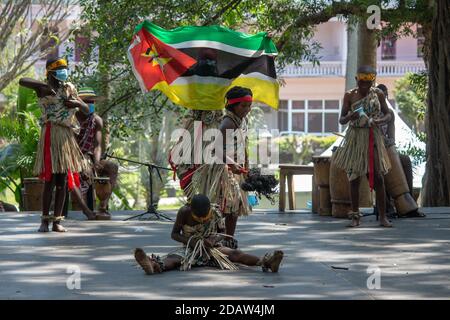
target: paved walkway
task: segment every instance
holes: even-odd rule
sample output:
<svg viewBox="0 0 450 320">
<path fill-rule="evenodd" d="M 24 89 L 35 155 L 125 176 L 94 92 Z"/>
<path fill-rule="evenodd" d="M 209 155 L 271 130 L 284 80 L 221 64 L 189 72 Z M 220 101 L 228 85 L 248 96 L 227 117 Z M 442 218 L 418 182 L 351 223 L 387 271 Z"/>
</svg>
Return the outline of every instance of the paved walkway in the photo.
<svg viewBox="0 0 450 320">
<path fill-rule="evenodd" d="M 0 299 L 174 299 L 193 298 L 215 299 L 407 299 L 450 298 L 450 208 L 434 208 L 423 211 L 430 213 L 426 219 L 408 219 L 394 220 L 395 229 L 378 228 L 373 216 L 363 218 L 363 227 L 356 229 L 344 228 L 348 221 L 319 216 L 302 212 L 281 214 L 260 212 L 239 220 L 237 234 L 241 249 L 256 255 L 262 255 L 268 250 L 281 249 L 285 250 L 285 259 L 278 274 L 263 273 L 257 268 L 242 267 L 239 271 L 223 271 L 210 268 L 201 268 L 186 272 L 174 271 L 159 275 L 147 276 L 135 266 L 132 252 L 135 247 L 143 247 L 146 251 L 162 254 L 174 249 L 179 245 L 170 239 L 171 223 L 144 221 L 120 221 L 132 213 L 128 212 L 115 213 L 113 221 L 103 222 L 80 221 L 84 218 L 78 213 L 71 213 L 71 218 L 63 224 L 71 231 L 66 234 L 40 234 L 36 232 L 39 222 L 38 214 L 16 213 L 0 213 Z M 369 266 L 380 268 L 381 276 L 380 289 L 368 290 L 367 283 Z M 81 272 L 81 288 L 70 290 L 66 286 L 71 266 L 76 266 Z"/>
</svg>

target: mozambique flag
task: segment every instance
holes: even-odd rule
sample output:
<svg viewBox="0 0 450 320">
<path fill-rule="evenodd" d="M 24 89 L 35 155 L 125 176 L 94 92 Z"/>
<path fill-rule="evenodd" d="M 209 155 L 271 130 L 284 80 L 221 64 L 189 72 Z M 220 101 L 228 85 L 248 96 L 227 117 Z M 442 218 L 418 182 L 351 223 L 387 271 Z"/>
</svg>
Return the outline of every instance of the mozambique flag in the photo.
<svg viewBox="0 0 450 320">
<path fill-rule="evenodd" d="M 278 95 L 279 87 L 276 77 L 274 57 L 277 53 L 276 47 L 270 38 L 264 32 L 253 35 L 238 32 L 219 26 L 189 26 L 166 30 L 147 21 L 145 21 L 136 27 L 135 33 L 128 51 L 128 56 L 135 75 L 143 91 L 160 90 L 174 103 L 191 109 L 204 110 L 216 110 L 223 109 L 225 105 L 225 94 L 232 86 L 240 86 L 250 88 L 253 93 L 253 99 L 278 109 Z"/>
</svg>

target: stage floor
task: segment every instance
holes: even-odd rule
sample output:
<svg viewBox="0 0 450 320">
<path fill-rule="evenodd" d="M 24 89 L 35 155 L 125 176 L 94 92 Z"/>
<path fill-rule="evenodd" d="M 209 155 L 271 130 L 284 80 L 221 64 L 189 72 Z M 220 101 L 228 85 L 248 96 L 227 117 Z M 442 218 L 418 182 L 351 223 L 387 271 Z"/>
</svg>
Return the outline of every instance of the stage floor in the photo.
<svg viewBox="0 0 450 320">
<path fill-rule="evenodd" d="M 132 253 L 135 247 L 142 247 L 149 253 L 165 254 L 179 245 L 170 238 L 172 223 L 145 221 L 120 221 L 136 212 L 113 212 L 114 220 L 105 222 L 84 221 L 80 213 L 72 211 L 64 226 L 70 230 L 65 234 L 38 234 L 39 215 L 35 213 L 0 213 L 0 299 L 413 299 L 450 299 L 450 208 L 425 208 L 427 219 L 394 219 L 394 229 L 384 229 L 377 227 L 374 216 L 364 217 L 360 229 L 345 228 L 349 221 L 319 216 L 304 212 L 279 214 L 274 212 L 258 212 L 239 220 L 236 233 L 241 250 L 257 255 L 263 255 L 267 250 L 282 249 L 285 253 L 285 258 L 278 274 L 264 273 L 258 268 L 241 267 L 239 271 L 223 271 L 210 268 L 198 268 L 187 272 L 175 271 L 147 277 L 135 264 Z M 367 285 L 368 277 L 375 274 L 367 274 L 368 267 L 380 268 L 380 289 L 369 289 Z M 76 289 L 77 273 L 72 270 L 80 270 L 80 289 Z M 369 279 L 369 283 L 376 286 L 377 282 Z"/>
</svg>

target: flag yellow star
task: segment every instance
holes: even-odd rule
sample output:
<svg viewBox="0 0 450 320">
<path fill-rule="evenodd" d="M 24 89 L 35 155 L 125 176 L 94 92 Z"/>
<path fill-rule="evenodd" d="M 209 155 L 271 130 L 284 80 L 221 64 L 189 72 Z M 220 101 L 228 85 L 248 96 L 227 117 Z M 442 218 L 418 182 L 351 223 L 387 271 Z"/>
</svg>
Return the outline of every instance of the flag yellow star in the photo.
<svg viewBox="0 0 450 320">
<path fill-rule="evenodd" d="M 164 65 L 168 63 L 173 58 L 166 58 L 160 57 L 160 56 L 156 49 L 154 45 L 152 45 L 152 48 L 148 48 L 145 53 L 142 54 L 142 56 L 151 58 L 150 59 L 149 62 L 151 62 L 153 67 L 154 66 L 159 65 L 161 69 L 162 69 Z"/>
</svg>

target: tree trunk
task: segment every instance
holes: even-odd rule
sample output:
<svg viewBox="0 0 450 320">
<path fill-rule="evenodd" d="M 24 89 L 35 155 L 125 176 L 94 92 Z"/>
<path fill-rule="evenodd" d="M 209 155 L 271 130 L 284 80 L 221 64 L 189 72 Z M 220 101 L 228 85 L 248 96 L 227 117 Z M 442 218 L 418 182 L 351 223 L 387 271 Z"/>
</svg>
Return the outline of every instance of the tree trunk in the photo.
<svg viewBox="0 0 450 320">
<path fill-rule="evenodd" d="M 356 82 L 355 77 L 357 69 L 358 49 L 358 24 L 347 24 L 347 46 L 346 69 L 345 90 L 347 91 L 355 87 L 356 87 Z"/>
<path fill-rule="evenodd" d="M 376 29 L 368 29 L 365 20 L 362 18 L 358 24 L 358 49 L 357 56 L 358 56 L 357 63 L 358 67 L 365 65 L 368 65 L 376 69 L 377 65 L 377 49 L 378 43 L 376 35 Z"/>
<path fill-rule="evenodd" d="M 426 116 L 427 150 L 427 155 L 426 174 L 424 177 L 423 206 L 450 206 L 450 129 L 448 125 L 450 118 L 450 41 L 450 3 L 446 0 L 436 0 L 433 13 L 429 69 L 428 108 Z"/>
</svg>

